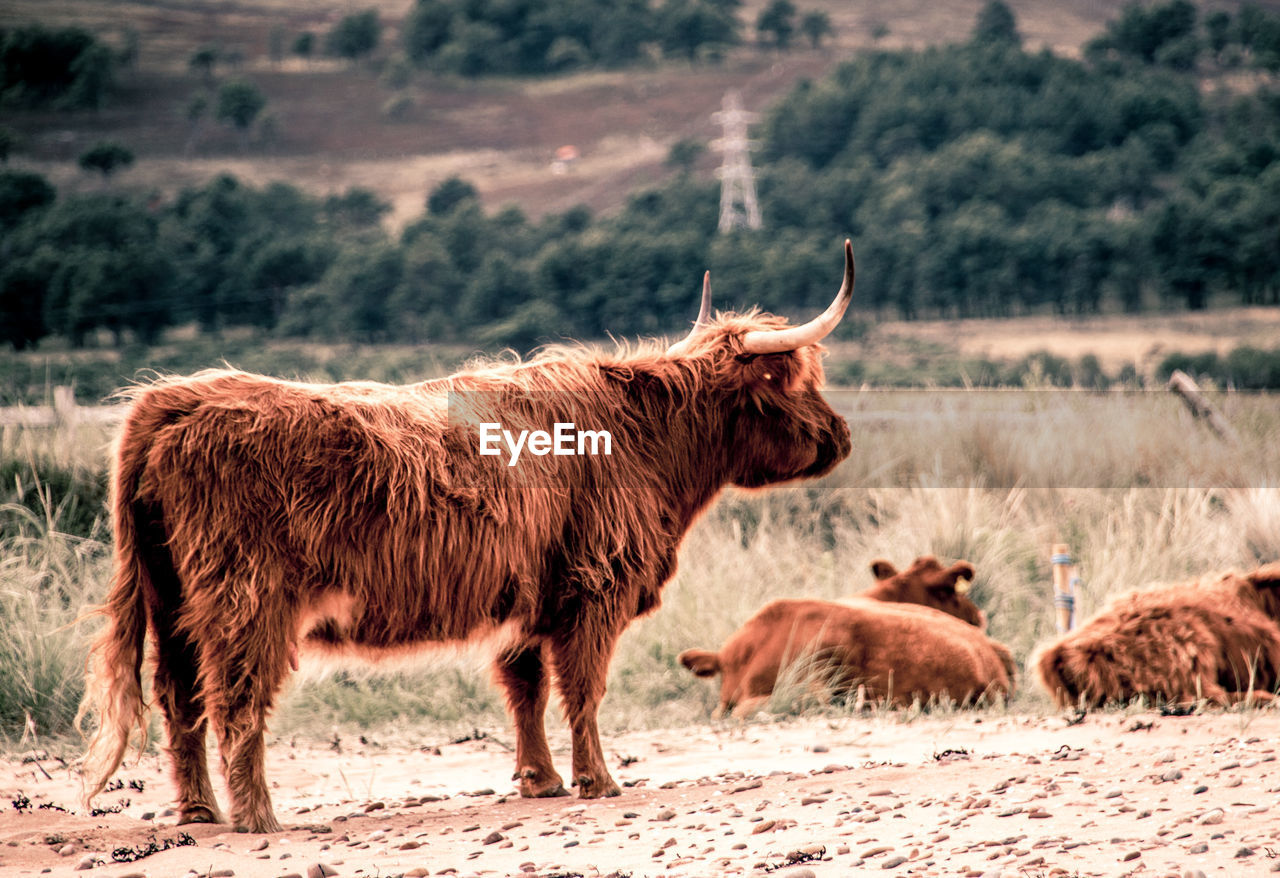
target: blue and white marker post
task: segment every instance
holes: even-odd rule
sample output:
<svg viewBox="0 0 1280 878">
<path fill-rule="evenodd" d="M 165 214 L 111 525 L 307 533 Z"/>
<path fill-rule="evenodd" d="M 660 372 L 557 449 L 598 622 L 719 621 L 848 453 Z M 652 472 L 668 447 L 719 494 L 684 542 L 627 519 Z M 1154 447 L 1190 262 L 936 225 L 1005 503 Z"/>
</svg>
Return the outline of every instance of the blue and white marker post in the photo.
<svg viewBox="0 0 1280 878">
<path fill-rule="evenodd" d="M 1061 634 L 1071 630 L 1074 626 L 1075 587 L 1080 580 L 1075 571 L 1068 544 L 1055 544 L 1052 549 L 1051 563 L 1053 576 L 1054 600 L 1058 633 Z"/>
</svg>

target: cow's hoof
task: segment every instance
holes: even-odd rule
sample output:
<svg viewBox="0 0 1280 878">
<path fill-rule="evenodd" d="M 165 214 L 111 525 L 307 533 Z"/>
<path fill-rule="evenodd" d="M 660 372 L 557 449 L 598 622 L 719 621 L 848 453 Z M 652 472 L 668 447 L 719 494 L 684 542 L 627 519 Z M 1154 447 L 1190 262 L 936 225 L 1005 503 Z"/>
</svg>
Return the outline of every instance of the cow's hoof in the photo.
<svg viewBox="0 0 1280 878">
<path fill-rule="evenodd" d="M 204 824 L 216 824 L 224 822 L 217 810 L 204 805 L 198 805 L 180 810 L 178 825 L 203 823 Z"/>
<path fill-rule="evenodd" d="M 615 782 L 606 775 L 603 783 L 586 775 L 581 775 L 576 778 L 579 791 L 579 798 L 588 799 L 614 797 L 621 795 L 621 790 Z"/>
<path fill-rule="evenodd" d="M 570 793 L 564 788 L 563 783 L 559 776 L 554 774 L 549 778 L 538 782 L 538 773 L 533 769 L 525 769 L 517 773 L 516 777 L 520 782 L 519 790 L 522 797 L 527 798 L 545 798 L 566 796 Z"/>
</svg>

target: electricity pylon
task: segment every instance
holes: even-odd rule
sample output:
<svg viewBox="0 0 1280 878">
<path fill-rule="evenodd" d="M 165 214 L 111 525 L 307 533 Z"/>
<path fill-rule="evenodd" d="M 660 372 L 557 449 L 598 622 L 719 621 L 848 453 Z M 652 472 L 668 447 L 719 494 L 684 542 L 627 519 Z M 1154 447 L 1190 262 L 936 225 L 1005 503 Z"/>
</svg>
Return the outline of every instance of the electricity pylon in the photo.
<svg viewBox="0 0 1280 878">
<path fill-rule="evenodd" d="M 757 200 L 752 167 L 750 161 L 750 150 L 754 144 L 748 137 L 748 125 L 758 119 L 758 114 L 743 111 L 740 92 L 731 89 L 724 97 L 721 111 L 712 114 L 712 120 L 723 127 L 723 137 L 712 142 L 712 147 L 724 153 L 722 163 L 716 174 L 721 178 L 721 199 L 718 229 L 722 234 L 737 228 L 758 229 L 762 227 L 762 220 Z"/>
</svg>

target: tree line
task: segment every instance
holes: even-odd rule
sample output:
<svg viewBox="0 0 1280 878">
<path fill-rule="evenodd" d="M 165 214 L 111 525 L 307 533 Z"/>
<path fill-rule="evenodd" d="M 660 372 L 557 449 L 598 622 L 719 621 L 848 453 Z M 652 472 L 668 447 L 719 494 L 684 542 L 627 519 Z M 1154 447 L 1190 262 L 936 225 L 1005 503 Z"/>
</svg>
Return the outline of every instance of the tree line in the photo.
<svg viewBox="0 0 1280 878">
<path fill-rule="evenodd" d="M 432 191 L 421 215 L 394 236 L 380 222 L 388 207 L 366 190 L 318 199 L 283 183 L 255 188 L 226 175 L 159 203 L 120 191 L 60 196 L 39 175 L 13 170 L 0 176 L 0 334 L 18 348 L 55 334 L 80 345 L 100 331 L 147 340 L 174 323 L 195 321 L 208 330 L 247 324 L 279 335 L 356 340 L 452 341 L 522 348 L 558 338 L 677 333 L 693 316 L 701 273 L 710 268 L 719 308 L 755 305 L 797 317 L 828 302 L 839 271 L 839 242 L 852 236 L 860 263 L 858 304 L 886 317 L 969 316 L 1207 306 L 1217 301 L 1280 305 L 1280 92 L 1269 79 L 1250 92 L 1200 89 L 1197 79 L 1220 61 L 1206 20 L 1192 18 L 1200 55 L 1193 70 L 1168 62 L 1171 52 L 1117 49 L 1125 11 L 1081 60 L 1023 49 L 1012 13 L 998 1 L 984 9 L 966 43 L 922 50 L 863 52 L 821 80 L 803 83 L 766 113 L 758 131 L 759 197 L 767 228 L 717 235 L 717 183 L 683 168 L 665 185 L 634 193 L 617 214 L 599 218 L 583 207 L 533 220 L 514 207 L 487 212 L 466 180 L 450 179 Z M 1143 11 L 1158 31 L 1186 35 L 1160 17 L 1184 20 L 1184 3 L 1177 1 Z M 1250 57 L 1265 57 L 1251 36 Z"/>
</svg>

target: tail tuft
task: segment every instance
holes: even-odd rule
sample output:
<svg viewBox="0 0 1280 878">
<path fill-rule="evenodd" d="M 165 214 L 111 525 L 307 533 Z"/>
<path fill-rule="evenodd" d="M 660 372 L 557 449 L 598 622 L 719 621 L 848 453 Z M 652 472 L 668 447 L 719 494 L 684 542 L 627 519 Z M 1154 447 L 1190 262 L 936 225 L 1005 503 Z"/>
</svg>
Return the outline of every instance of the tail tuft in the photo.
<svg viewBox="0 0 1280 878">
<path fill-rule="evenodd" d="M 678 661 L 698 677 L 713 677 L 721 671 L 720 659 L 717 653 L 699 649 L 689 649 L 681 653 L 678 657 Z"/>
<path fill-rule="evenodd" d="M 76 717 L 76 726 L 84 735 L 86 720 L 92 718 L 96 724 L 89 737 L 84 763 L 85 803 L 101 792 L 123 760 L 134 730 L 139 729 L 145 747 L 148 708 L 142 689 L 142 668 L 147 630 L 146 595 L 152 586 L 138 520 L 146 508 L 136 499 L 159 412 L 145 397 L 136 401 L 118 440 L 111 487 L 111 508 L 113 531 L 114 571 L 105 604 L 97 610 L 108 622 L 91 649 L 87 666 L 85 693 Z"/>
</svg>

